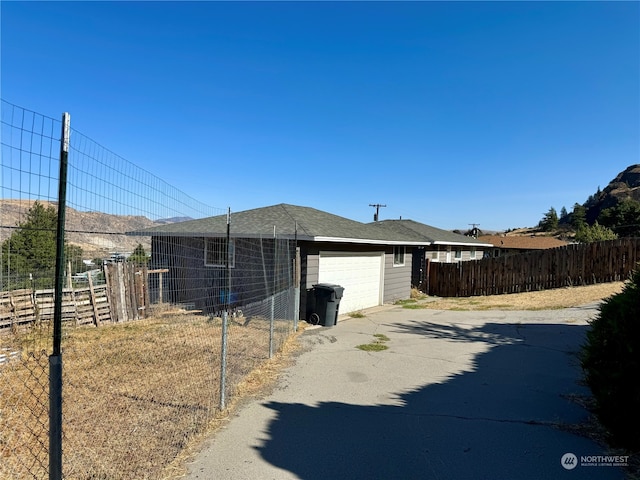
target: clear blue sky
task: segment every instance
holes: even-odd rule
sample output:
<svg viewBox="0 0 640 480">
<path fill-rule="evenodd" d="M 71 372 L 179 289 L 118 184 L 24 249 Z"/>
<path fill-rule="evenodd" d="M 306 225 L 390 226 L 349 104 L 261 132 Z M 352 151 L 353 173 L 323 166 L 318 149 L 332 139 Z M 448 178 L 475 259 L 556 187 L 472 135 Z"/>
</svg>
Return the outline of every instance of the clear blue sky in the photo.
<svg viewBox="0 0 640 480">
<path fill-rule="evenodd" d="M 68 111 L 75 129 L 208 205 L 237 211 L 285 202 L 313 207 L 360 221 L 372 221 L 371 203 L 386 204 L 380 218 L 410 218 L 448 230 L 479 222 L 481 229 L 496 230 L 537 224 L 547 210 L 580 203 L 631 164 L 640 163 L 640 3 L 636 2 L 273 2 L 1 2 L 1 95 L 4 100 L 55 118 Z"/>
</svg>

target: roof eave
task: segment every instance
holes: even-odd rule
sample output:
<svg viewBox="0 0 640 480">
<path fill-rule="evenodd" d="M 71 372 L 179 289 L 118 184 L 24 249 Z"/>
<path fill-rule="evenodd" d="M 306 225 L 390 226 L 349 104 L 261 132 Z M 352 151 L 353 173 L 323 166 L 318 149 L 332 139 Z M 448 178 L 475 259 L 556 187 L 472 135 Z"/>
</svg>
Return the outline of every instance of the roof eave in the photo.
<svg viewBox="0 0 640 480">
<path fill-rule="evenodd" d="M 494 245 L 492 244 L 479 243 L 461 242 L 439 241 L 435 241 L 431 243 L 434 245 L 443 245 L 460 246 L 481 247 L 494 247 Z"/>
<path fill-rule="evenodd" d="M 224 238 L 228 235 L 223 232 L 126 232 L 125 235 L 132 236 L 144 236 L 167 237 L 178 237 L 201 238 Z M 255 233 L 251 234 L 239 233 L 230 233 L 230 238 L 246 238 L 263 239 L 274 238 L 274 234 L 263 234 Z M 292 233 L 281 234 L 277 232 L 275 238 L 280 239 L 296 239 L 304 241 L 305 240 L 313 241 L 313 237 L 307 235 L 303 235 Z"/>
<path fill-rule="evenodd" d="M 430 245 L 430 242 L 399 240 L 364 239 L 355 238 L 331 237 L 317 236 L 313 237 L 312 241 L 319 242 L 342 243 L 368 244 L 381 245 L 395 245 L 418 246 Z"/>
</svg>

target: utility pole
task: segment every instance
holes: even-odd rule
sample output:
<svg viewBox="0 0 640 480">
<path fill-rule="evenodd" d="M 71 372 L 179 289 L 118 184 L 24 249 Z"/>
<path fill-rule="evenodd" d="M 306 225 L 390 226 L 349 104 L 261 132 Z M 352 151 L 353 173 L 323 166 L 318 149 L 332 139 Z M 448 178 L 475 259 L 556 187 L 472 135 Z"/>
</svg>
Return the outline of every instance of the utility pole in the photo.
<svg viewBox="0 0 640 480">
<path fill-rule="evenodd" d="M 478 235 L 478 228 L 476 228 L 480 226 L 480 224 L 470 223 L 472 224 L 467 224 L 471 226 L 472 226 L 471 233 L 471 235 L 472 237 L 477 239 Z"/>
<path fill-rule="evenodd" d="M 379 209 L 382 207 L 386 207 L 386 205 L 380 204 L 369 204 L 369 206 L 376 208 L 376 212 L 374 215 L 374 221 L 377 222 L 379 218 Z"/>
</svg>

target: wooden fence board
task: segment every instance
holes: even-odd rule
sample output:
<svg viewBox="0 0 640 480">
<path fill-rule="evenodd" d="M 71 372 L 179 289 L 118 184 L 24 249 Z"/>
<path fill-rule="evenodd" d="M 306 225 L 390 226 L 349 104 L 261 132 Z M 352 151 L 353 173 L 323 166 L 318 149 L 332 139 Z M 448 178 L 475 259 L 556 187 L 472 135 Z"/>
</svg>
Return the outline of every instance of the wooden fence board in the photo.
<svg viewBox="0 0 640 480">
<path fill-rule="evenodd" d="M 139 270 L 133 264 L 120 264 L 105 266 L 105 277 L 108 283 L 95 286 L 91 280 L 88 287 L 63 289 L 62 308 L 62 321 L 67 324 L 81 325 L 94 324 L 98 326 L 104 322 L 126 321 L 146 317 L 149 295 L 146 269 Z M 33 324 L 39 322 L 49 322 L 53 320 L 54 310 L 54 289 L 45 289 L 33 291 L 28 289 L 0 293 L 0 329 L 9 327 Z"/>
<path fill-rule="evenodd" d="M 522 254 L 464 262 L 450 263 L 429 262 L 424 270 L 426 274 L 422 289 L 426 293 L 443 297 L 470 296 L 513 293 L 626 280 L 640 260 L 640 238 L 624 238 L 615 240 L 585 244 L 573 244 L 553 249 L 526 252 Z"/>
</svg>

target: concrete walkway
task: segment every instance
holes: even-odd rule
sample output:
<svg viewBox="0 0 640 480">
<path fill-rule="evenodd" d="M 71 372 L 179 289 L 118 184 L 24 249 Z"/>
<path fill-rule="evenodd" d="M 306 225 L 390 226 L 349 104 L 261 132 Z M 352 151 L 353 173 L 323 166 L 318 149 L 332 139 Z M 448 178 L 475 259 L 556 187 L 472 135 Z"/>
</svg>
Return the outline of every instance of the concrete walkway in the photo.
<svg viewBox="0 0 640 480">
<path fill-rule="evenodd" d="M 594 305 L 562 310 L 527 312 L 461 312 L 405 309 L 396 306 L 380 308 L 361 319 L 346 319 L 333 328 L 319 328 L 306 331 L 301 338 L 307 349 L 285 373 L 274 392 L 243 407 L 227 426 L 214 436 L 190 465 L 187 479 L 254 480 L 283 479 L 476 479 L 621 479 L 625 476 L 619 467 L 581 464 L 581 457 L 605 454 L 601 446 L 561 426 L 580 424 L 587 419 L 587 412 L 570 398 L 588 394 L 588 390 L 577 383 L 581 371 L 574 355 L 583 340 L 587 320 L 597 313 Z M 367 353 L 354 347 L 374 341 L 374 334 L 386 335 L 388 350 Z M 572 470 L 562 467 L 561 458 L 569 452 L 577 457 Z"/>
</svg>

